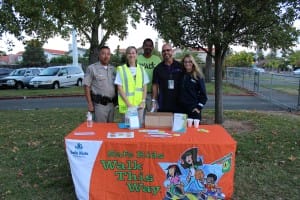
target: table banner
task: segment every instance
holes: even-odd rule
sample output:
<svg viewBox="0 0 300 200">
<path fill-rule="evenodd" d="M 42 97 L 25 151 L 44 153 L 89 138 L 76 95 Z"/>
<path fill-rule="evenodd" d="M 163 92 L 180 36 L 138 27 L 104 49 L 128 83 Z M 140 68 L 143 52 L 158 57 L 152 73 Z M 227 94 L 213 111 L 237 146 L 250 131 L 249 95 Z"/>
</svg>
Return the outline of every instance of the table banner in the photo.
<svg viewBox="0 0 300 200">
<path fill-rule="evenodd" d="M 204 128 L 205 132 L 201 133 L 195 129 L 190 129 L 181 136 L 169 138 L 149 138 L 136 130 L 134 132 L 136 138 L 130 139 L 106 139 L 107 130 L 120 131 L 114 126 L 106 127 L 102 124 L 101 128 L 94 130 L 96 132 L 95 136 L 91 136 L 93 141 L 88 141 L 89 136 L 83 136 L 81 140 L 72 133 L 66 137 L 66 146 L 67 151 L 76 192 L 78 199 L 122 200 L 131 199 L 184 199 L 188 200 L 221 199 L 229 199 L 233 192 L 236 142 L 230 136 L 221 126 L 208 126 Z M 78 156 L 76 152 L 80 148 L 84 156 Z M 82 126 L 80 130 L 87 131 Z"/>
<path fill-rule="evenodd" d="M 78 199 L 88 199 L 89 194 L 90 180 L 93 168 L 95 163 L 96 157 L 102 144 L 102 141 L 88 141 L 76 140 L 66 139 L 66 151 L 68 156 L 73 182 L 76 187 L 75 188 L 76 195 Z"/>
</svg>

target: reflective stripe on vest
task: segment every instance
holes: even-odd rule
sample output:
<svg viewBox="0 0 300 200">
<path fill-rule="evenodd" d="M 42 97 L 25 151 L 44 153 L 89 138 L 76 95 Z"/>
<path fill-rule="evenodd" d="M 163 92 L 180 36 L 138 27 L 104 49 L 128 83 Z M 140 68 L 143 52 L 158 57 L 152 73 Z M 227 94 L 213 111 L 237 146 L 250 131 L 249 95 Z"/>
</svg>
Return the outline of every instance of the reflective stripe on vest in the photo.
<svg viewBox="0 0 300 200">
<path fill-rule="evenodd" d="M 135 81 L 133 77 L 130 70 L 128 68 L 126 64 L 125 65 L 119 66 L 118 69 L 122 82 L 122 87 L 126 96 L 128 100 L 133 106 L 137 106 L 141 103 L 143 95 L 144 72 L 144 70 L 141 66 L 137 65 L 136 77 Z M 125 113 L 127 110 L 127 106 L 126 104 L 120 95 L 118 95 L 119 111 L 121 113 Z"/>
<path fill-rule="evenodd" d="M 125 94 L 128 98 L 128 96 L 132 96 L 134 95 L 133 91 L 132 93 L 129 93 L 128 84 L 129 80 L 128 82 L 128 79 L 126 71 L 127 66 L 125 65 L 122 66 L 123 78 L 124 76 L 124 81 L 122 80 L 122 82 L 125 86 L 124 90 Z M 122 75 L 121 78 L 122 79 Z"/>
</svg>

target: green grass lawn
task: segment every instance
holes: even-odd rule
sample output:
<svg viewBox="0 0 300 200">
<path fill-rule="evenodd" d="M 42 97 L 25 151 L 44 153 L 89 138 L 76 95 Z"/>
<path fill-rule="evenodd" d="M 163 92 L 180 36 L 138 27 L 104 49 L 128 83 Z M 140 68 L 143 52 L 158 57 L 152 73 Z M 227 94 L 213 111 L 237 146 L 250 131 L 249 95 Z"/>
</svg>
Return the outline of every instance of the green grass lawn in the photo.
<svg viewBox="0 0 300 200">
<path fill-rule="evenodd" d="M 22 97 L 45 96 L 54 96 L 75 95 L 84 95 L 84 92 L 83 87 L 69 87 L 67 88 L 62 88 L 54 90 L 55 89 L 22 89 L 18 90 L 14 89 L 0 89 L 0 98 L 11 97 Z M 226 94 L 235 94 L 239 95 L 243 94 L 247 94 L 247 91 L 236 87 L 226 83 L 223 83 L 223 93 Z M 214 94 L 214 83 L 207 83 L 206 85 L 208 94 Z"/>
<path fill-rule="evenodd" d="M 223 85 L 222 90 L 224 95 L 245 95 L 249 94 L 247 90 L 243 89 L 228 83 L 223 83 Z M 208 83 L 206 84 L 207 94 L 214 94 L 215 92 L 215 87 L 214 89 L 215 85 L 213 81 L 212 83 Z"/>
<path fill-rule="evenodd" d="M 23 97 L 42 96 L 53 96 L 76 95 L 83 95 L 84 93 L 83 87 L 79 87 L 75 86 L 77 87 L 71 87 L 55 89 L 22 89 L 18 90 L 14 89 L 1 89 L 0 92 L 0 97 Z"/>
<path fill-rule="evenodd" d="M 76 199 L 64 145 L 64 137 L 72 130 L 85 120 L 86 109 L 51 109 L 47 110 L 15 111 L 0 111 L 0 150 L 1 154 L 0 171 L 0 199 L 10 200 L 23 199 L 67 199 L 65 200 Z M 300 193 L 300 117 L 296 115 L 287 114 L 279 114 L 239 111 L 224 111 L 224 125 L 238 143 L 236 155 L 235 188 L 233 199 L 239 200 L 282 199 L 299 199 Z M 204 110 L 203 116 L 205 121 L 213 121 L 213 110 Z"/>
</svg>

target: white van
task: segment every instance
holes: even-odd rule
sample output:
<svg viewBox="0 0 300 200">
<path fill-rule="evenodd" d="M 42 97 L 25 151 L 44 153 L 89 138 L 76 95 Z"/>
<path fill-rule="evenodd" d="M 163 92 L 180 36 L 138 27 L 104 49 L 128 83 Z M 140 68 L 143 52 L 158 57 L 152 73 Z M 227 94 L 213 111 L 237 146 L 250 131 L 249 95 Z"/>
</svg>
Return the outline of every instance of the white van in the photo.
<svg viewBox="0 0 300 200">
<path fill-rule="evenodd" d="M 29 84 L 31 88 L 50 88 L 57 89 L 61 87 L 71 86 L 73 85 L 82 86 L 82 82 L 84 77 L 84 73 L 81 67 L 67 66 L 52 66 L 54 67 L 49 67 L 43 70 L 38 76 L 31 79 Z"/>
</svg>

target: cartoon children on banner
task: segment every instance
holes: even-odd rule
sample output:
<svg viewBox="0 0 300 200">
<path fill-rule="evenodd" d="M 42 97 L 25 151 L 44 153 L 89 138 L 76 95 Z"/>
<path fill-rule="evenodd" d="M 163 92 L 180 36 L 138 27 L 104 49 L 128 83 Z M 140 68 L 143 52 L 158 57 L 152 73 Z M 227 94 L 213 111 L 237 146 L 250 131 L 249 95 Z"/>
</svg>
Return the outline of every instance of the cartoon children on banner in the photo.
<svg viewBox="0 0 300 200">
<path fill-rule="evenodd" d="M 183 186 L 181 183 L 180 178 L 181 173 L 178 166 L 175 164 L 171 164 L 173 165 L 169 165 L 167 169 L 167 178 L 164 182 L 164 186 L 167 188 L 166 197 L 171 199 L 175 196 L 179 198 L 179 199 L 184 197 L 184 193 Z"/>
<path fill-rule="evenodd" d="M 231 154 L 219 159 L 211 164 L 204 164 L 203 157 L 198 155 L 198 148 L 191 148 L 184 152 L 176 164 L 173 163 L 168 165 L 165 169 L 167 174 L 164 184 L 167 190 L 164 200 L 170 199 L 173 200 L 206 200 L 210 199 L 215 200 L 220 200 L 225 199 L 225 195 L 222 192 L 221 188 L 216 186 L 218 182 L 225 172 L 230 171 L 230 166 L 227 165 L 231 163 Z M 224 171 L 224 165 L 226 169 Z"/>
</svg>

